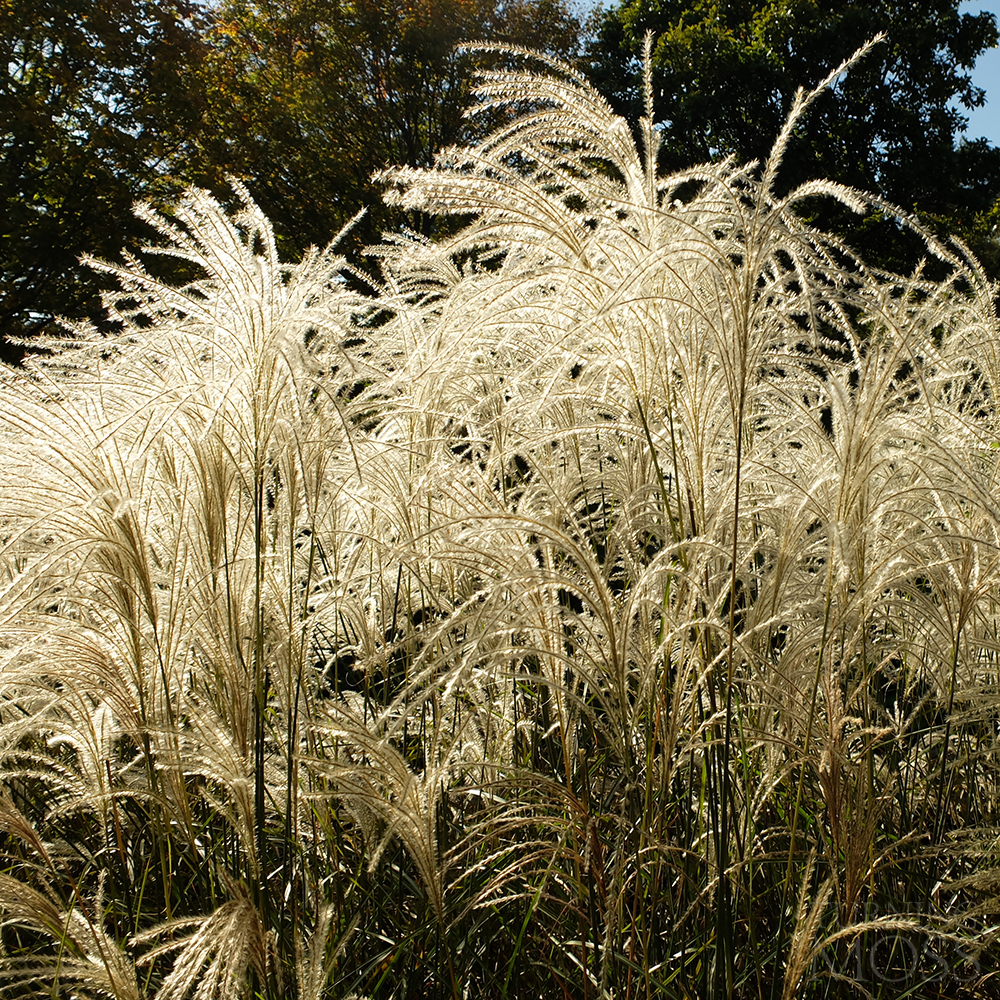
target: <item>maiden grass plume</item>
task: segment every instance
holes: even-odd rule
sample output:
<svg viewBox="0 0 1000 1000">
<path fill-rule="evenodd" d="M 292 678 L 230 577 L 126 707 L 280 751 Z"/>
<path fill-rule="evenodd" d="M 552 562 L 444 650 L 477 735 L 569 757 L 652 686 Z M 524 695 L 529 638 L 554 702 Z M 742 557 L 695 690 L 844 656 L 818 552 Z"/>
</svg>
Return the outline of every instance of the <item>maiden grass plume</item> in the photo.
<svg viewBox="0 0 1000 1000">
<path fill-rule="evenodd" d="M 433 168 L 386 171 L 387 197 L 402 206 L 458 218 L 457 234 L 436 242 L 402 233 L 373 249 L 382 277 L 368 295 L 332 246 L 290 266 L 279 261 L 271 228 L 244 188 L 237 215 L 192 189 L 168 219 L 140 209 L 195 280 L 165 286 L 136 260 L 95 266 L 116 279 L 114 336 L 75 326 L 25 366 L 0 374 L 2 577 L 0 600 L 0 996 L 171 1000 L 570 996 L 600 998 L 974 996 L 996 961 L 1000 628 L 1000 351 L 993 289 L 962 245 L 946 245 L 867 195 L 820 180 L 781 194 L 781 159 L 817 90 L 801 93 L 765 164 L 713 163 L 661 176 L 647 59 L 646 116 L 633 131 L 572 68 L 516 49 L 493 50 L 497 67 L 480 74 L 473 113 L 498 124 L 476 145 L 442 150 Z M 873 271 L 853 249 L 804 222 L 804 206 L 823 196 L 860 212 L 876 207 L 925 239 L 928 262 L 908 277 Z"/>
</svg>

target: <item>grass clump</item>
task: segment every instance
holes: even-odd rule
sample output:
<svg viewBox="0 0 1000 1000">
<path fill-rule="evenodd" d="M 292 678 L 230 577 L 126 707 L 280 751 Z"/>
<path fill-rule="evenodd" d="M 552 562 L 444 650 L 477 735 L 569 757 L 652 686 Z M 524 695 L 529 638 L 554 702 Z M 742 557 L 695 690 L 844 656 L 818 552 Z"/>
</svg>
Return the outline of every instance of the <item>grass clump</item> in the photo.
<svg viewBox="0 0 1000 1000">
<path fill-rule="evenodd" d="M 661 177 L 648 71 L 647 114 L 635 132 L 571 69 L 510 49 L 508 67 L 482 74 L 475 111 L 503 122 L 477 146 L 444 150 L 432 169 L 388 171 L 389 196 L 405 206 L 466 217 L 466 226 L 442 243 L 401 235 L 381 245 L 382 285 L 361 296 L 332 248 L 285 266 L 249 193 L 235 218 L 194 190 L 168 221 L 148 213 L 171 252 L 200 275 L 182 288 L 162 286 L 133 259 L 115 268 L 117 335 L 77 328 L 21 371 L 3 372 L 0 409 L 8 466 L 2 489 L 0 982 L 5 995 L 215 1000 L 226 997 L 881 997 L 974 991 L 995 955 L 997 786 L 998 362 L 994 291 L 966 252 L 925 235 L 930 265 L 906 277 L 871 270 L 851 248 L 805 224 L 797 209 L 818 196 L 866 210 L 867 196 L 823 181 L 777 195 L 781 159 L 816 91 L 801 94 L 766 164 L 712 164 Z"/>
</svg>

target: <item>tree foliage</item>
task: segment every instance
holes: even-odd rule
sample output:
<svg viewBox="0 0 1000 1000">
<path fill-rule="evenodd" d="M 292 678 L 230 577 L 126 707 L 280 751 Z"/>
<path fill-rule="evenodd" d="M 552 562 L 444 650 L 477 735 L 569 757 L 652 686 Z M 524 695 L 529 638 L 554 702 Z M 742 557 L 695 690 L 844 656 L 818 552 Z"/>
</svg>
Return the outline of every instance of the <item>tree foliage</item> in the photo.
<svg viewBox="0 0 1000 1000">
<path fill-rule="evenodd" d="M 0 329 L 8 336 L 29 336 L 50 325 L 54 313 L 76 318 L 92 314 L 98 306 L 96 285 L 77 260 L 85 251 L 114 255 L 125 241 L 145 234 L 130 210 L 137 196 L 156 198 L 177 189 L 171 182 L 171 167 L 184 156 L 190 138 L 197 130 L 202 105 L 188 84 L 204 53 L 193 4 L 186 0 L 5 0 L 0 6 L 0 193 L 4 228 L 0 237 Z"/>
<path fill-rule="evenodd" d="M 884 31 L 887 40 L 816 102 L 808 117 L 797 127 L 784 168 L 786 190 L 819 175 L 876 193 L 909 211 L 917 208 L 941 230 L 965 236 L 985 258 L 993 255 L 987 217 L 1000 186 L 1000 152 L 984 139 L 964 140 L 965 111 L 982 105 L 986 94 L 969 77 L 977 56 L 998 43 L 995 17 L 992 13 L 959 14 L 959 0 L 934 0 L 919 4 L 889 0 L 860 4 L 843 0 L 624 0 L 602 20 L 591 52 L 595 79 L 619 110 L 634 120 L 640 112 L 634 65 L 646 31 L 656 34 L 653 56 L 655 101 L 664 127 L 664 165 L 672 170 L 733 153 L 741 161 L 764 160 L 800 86 L 811 87 L 867 40 Z M 896 230 L 873 225 L 874 216 L 849 224 L 846 215 L 823 219 L 864 245 L 866 257 L 897 267 L 912 266 L 919 245 Z"/>
<path fill-rule="evenodd" d="M 102 317 L 99 285 L 78 262 L 84 252 L 115 257 L 123 244 L 153 235 L 130 211 L 137 198 L 164 205 L 188 183 L 198 183 L 223 196 L 229 175 L 247 181 L 273 220 L 283 252 L 296 257 L 311 244 L 325 244 L 364 205 L 369 211 L 354 244 L 374 242 L 393 221 L 371 179 L 374 172 L 393 163 L 428 164 L 437 149 L 469 135 L 463 115 L 472 65 L 454 46 L 464 40 L 487 38 L 539 44 L 558 55 L 575 52 L 580 26 L 560 0 L 467 0 L 331 3 L 320 0 L 220 0 L 204 4 L 189 0 L 4 0 L 0 5 L 0 34 L 5 70 L 0 83 L 0 180 L 5 224 L 0 247 L 0 330 L 8 337 L 29 337 L 52 328 L 56 315 L 74 319 Z M 7 358 L 19 353 L 7 343 Z"/>
<path fill-rule="evenodd" d="M 206 77 L 210 123 L 196 180 L 218 191 L 225 172 L 251 183 L 256 199 L 273 220 L 283 249 L 292 254 L 325 242 L 363 206 L 369 213 L 357 237 L 363 242 L 377 240 L 392 218 L 371 178 L 376 171 L 394 164 L 429 165 L 437 150 L 472 135 L 463 113 L 468 103 L 472 64 L 468 55 L 455 49 L 461 42 L 484 39 L 539 45 L 554 55 L 571 56 L 578 46 L 580 26 L 561 0 L 440 0 L 397 0 L 391 3 L 363 0 L 353 3 L 300 0 L 284 4 L 268 0 L 223 0 L 213 17 Z M 406 221 L 419 228 L 428 222 L 411 218 Z"/>
</svg>

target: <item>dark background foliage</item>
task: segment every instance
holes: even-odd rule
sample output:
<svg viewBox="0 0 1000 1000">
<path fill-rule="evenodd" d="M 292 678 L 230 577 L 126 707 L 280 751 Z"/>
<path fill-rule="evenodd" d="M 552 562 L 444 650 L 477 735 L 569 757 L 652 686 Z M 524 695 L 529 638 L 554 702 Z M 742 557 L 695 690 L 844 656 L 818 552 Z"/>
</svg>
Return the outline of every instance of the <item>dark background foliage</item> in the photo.
<svg viewBox="0 0 1000 1000">
<path fill-rule="evenodd" d="M 352 4 L 305 0 L 279 4 L 261 0 L 228 0 L 216 10 L 208 35 L 210 50 L 204 79 L 208 109 L 197 162 L 187 165 L 190 178 L 218 192 L 228 171 L 245 179 L 265 213 L 275 220 L 283 251 L 294 258 L 311 244 L 322 245 L 363 206 L 367 213 L 352 235 L 354 247 L 378 241 L 384 229 L 402 224 L 422 230 L 431 224 L 425 218 L 400 219 L 385 207 L 371 174 L 389 165 L 429 166 L 440 147 L 470 138 L 470 123 L 462 117 L 468 104 L 474 58 L 454 49 L 462 41 L 484 39 L 538 47 L 563 59 L 575 56 L 581 27 L 561 0 L 417 0 L 385 4 L 378 0 L 360 0 Z"/>
<path fill-rule="evenodd" d="M 194 6 L 186 0 L 5 0 L 0 6 L 0 43 L 4 73 L 0 74 L 0 192 L 4 226 L 0 240 L 0 327 L 7 337 L 26 337 L 51 328 L 53 314 L 79 318 L 100 312 L 96 281 L 78 265 L 77 258 L 85 251 L 108 257 L 147 233 L 131 214 L 136 197 L 156 197 L 176 190 L 171 169 L 188 157 L 204 111 L 204 91 L 193 85 L 207 50 Z"/>
<path fill-rule="evenodd" d="M 881 0 L 860 4 L 844 0 L 626 0 L 603 17 L 590 48 L 591 76 L 620 112 L 634 118 L 640 113 L 635 68 L 645 32 L 654 32 L 655 97 L 664 130 L 666 167 L 672 170 L 733 153 L 739 161 L 764 160 L 799 88 L 814 85 L 875 34 L 885 32 L 886 41 L 817 101 L 795 136 L 784 165 L 780 187 L 788 191 L 808 179 L 824 177 L 877 194 L 908 211 L 916 212 L 940 233 L 954 233 L 966 239 L 995 274 L 1000 263 L 992 230 L 992 210 L 1000 189 L 1000 151 L 983 139 L 965 140 L 963 111 L 983 105 L 986 94 L 969 77 L 977 56 L 998 43 L 993 13 L 958 14 L 959 0 L 934 0 L 918 4 Z M 876 215 L 858 219 L 817 206 L 822 225 L 842 232 L 872 261 L 902 271 L 913 267 L 922 248 L 894 227 L 880 225 Z"/>
<path fill-rule="evenodd" d="M 0 324 L 7 359 L 20 356 L 10 340 L 56 330 L 55 316 L 101 319 L 98 282 L 77 260 L 85 251 L 108 258 L 152 235 L 131 214 L 132 203 L 143 198 L 163 207 L 191 182 L 225 197 L 227 174 L 242 178 L 274 223 L 282 254 L 293 260 L 309 245 L 327 243 L 362 207 L 367 211 L 344 244 L 354 259 L 385 230 L 403 226 L 430 234 L 439 222 L 385 207 L 371 175 L 388 164 L 427 165 L 443 145 L 470 139 L 475 125 L 463 117 L 475 58 L 454 48 L 466 39 L 506 40 L 579 63 L 620 112 L 635 121 L 640 111 L 635 69 L 645 31 L 655 32 L 655 97 L 665 137 L 662 168 L 668 170 L 731 154 L 744 161 L 765 157 L 800 85 L 811 86 L 879 30 L 889 39 L 816 103 L 794 140 L 781 175 L 784 188 L 821 176 L 879 194 L 919 216 L 940 233 L 955 233 L 967 240 L 992 274 L 1000 273 L 1000 257 L 993 231 L 1000 180 L 1000 151 L 982 139 L 965 141 L 963 111 L 985 100 L 969 78 L 976 56 L 998 42 L 993 14 L 958 15 L 958 0 L 925 3 L 794 0 L 632 0 L 593 14 L 586 29 L 564 0 L 400 0 L 396 3 L 250 0 L 197 3 L 190 0 L 2 0 L 0 27 L 6 70 L 0 85 L 0 188 L 5 205 L 0 252 Z M 816 223 L 840 232 L 876 264 L 907 271 L 917 263 L 919 244 L 875 213 L 861 219 L 817 202 Z"/>
</svg>

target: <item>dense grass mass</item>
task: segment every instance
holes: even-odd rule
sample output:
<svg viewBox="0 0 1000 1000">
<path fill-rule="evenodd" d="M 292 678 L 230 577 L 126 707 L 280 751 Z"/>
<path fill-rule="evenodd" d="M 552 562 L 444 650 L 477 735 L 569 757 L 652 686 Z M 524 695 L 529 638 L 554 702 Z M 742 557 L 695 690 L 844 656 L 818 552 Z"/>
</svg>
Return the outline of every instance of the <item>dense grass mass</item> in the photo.
<svg viewBox="0 0 1000 1000">
<path fill-rule="evenodd" d="M 390 172 L 390 194 L 404 205 L 467 217 L 467 226 L 445 243 L 400 236 L 380 247 L 382 286 L 362 296 L 331 249 L 282 265 L 268 225 L 249 197 L 235 219 L 193 190 L 169 220 L 155 217 L 168 249 L 200 275 L 184 288 L 162 287 L 134 260 L 117 269 L 117 336 L 78 329 L 0 384 L 4 455 L 0 616 L 0 995 L 11 998 L 448 997 L 828 997 L 974 995 L 996 960 L 1000 638 L 1000 344 L 991 288 L 967 253 L 926 236 L 928 266 L 906 278 L 870 270 L 854 251 L 804 223 L 800 208 L 819 196 L 868 210 L 866 196 L 820 181 L 778 197 L 781 156 L 814 94 L 801 95 L 766 164 L 718 163 L 659 177 L 651 98 L 637 137 L 570 68 L 510 53 L 513 68 L 483 74 L 477 108 L 507 122 L 477 147 L 445 150 L 433 169 Z"/>
</svg>

